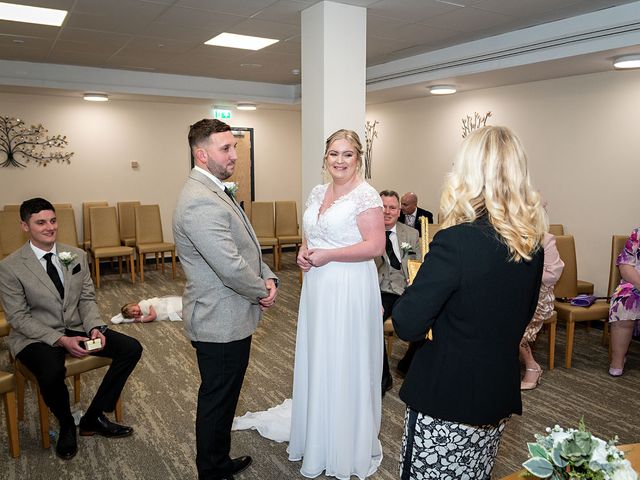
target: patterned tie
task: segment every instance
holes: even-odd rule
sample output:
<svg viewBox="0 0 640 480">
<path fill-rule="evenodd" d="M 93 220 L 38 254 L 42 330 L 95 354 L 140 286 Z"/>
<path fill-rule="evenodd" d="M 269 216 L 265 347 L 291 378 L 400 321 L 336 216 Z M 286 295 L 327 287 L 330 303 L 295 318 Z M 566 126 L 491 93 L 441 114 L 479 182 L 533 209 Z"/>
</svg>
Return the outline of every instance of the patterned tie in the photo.
<svg viewBox="0 0 640 480">
<path fill-rule="evenodd" d="M 392 232 L 389 230 L 385 232 L 386 234 L 386 244 L 385 246 L 387 255 L 389 259 L 391 267 L 397 270 L 401 269 L 401 264 L 396 255 L 394 251 L 390 236 Z"/>
<path fill-rule="evenodd" d="M 52 281 L 59 293 L 61 298 L 64 299 L 64 287 L 61 281 L 57 268 L 53 264 L 52 259 L 53 253 L 50 252 L 44 255 L 46 262 L 46 270 L 48 275 Z"/>
</svg>

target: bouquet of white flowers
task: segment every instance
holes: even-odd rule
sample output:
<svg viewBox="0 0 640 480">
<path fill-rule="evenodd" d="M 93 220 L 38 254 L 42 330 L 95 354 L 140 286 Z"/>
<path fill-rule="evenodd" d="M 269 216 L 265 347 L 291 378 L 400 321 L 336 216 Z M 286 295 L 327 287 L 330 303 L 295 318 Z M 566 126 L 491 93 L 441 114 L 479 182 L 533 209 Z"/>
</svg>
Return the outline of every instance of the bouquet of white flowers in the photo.
<svg viewBox="0 0 640 480">
<path fill-rule="evenodd" d="M 536 443 L 528 443 L 530 458 L 523 465 L 528 472 L 540 478 L 549 478 L 553 480 L 575 479 L 596 480 L 637 480 L 638 476 L 631 466 L 630 462 L 624 459 L 624 453 L 615 447 L 617 437 L 607 442 L 600 439 L 587 432 L 582 419 L 578 429 L 564 429 L 557 425 L 546 429 L 547 435 L 535 434 Z"/>
</svg>

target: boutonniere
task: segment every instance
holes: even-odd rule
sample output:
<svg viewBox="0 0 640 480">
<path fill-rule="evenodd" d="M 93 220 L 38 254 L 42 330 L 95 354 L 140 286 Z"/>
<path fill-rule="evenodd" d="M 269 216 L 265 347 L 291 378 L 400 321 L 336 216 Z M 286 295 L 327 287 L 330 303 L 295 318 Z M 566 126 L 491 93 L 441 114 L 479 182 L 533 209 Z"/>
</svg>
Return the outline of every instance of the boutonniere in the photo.
<svg viewBox="0 0 640 480">
<path fill-rule="evenodd" d="M 238 183 L 236 182 L 223 182 L 223 183 L 225 187 L 231 194 L 235 199 L 238 188 Z"/>
<path fill-rule="evenodd" d="M 58 254 L 58 258 L 60 262 L 65 268 L 67 271 L 69 267 L 76 259 L 77 257 L 77 254 L 69 252 L 61 252 Z"/>
<path fill-rule="evenodd" d="M 402 250 L 402 255 L 403 257 L 411 253 L 412 253 L 412 245 L 407 242 L 402 242 L 400 246 L 401 252 Z"/>
</svg>

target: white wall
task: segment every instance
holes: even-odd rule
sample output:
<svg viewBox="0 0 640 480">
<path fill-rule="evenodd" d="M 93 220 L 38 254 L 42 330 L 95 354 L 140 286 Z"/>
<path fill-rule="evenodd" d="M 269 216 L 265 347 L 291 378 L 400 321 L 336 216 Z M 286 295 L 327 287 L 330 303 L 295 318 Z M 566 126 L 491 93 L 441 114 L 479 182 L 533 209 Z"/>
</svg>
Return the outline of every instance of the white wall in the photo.
<svg viewBox="0 0 640 480">
<path fill-rule="evenodd" d="M 113 100 L 106 103 L 94 103 L 63 96 L 14 94 L 0 93 L 0 115 L 21 118 L 28 124 L 43 123 L 52 135 L 60 134 L 68 136 L 69 144 L 66 150 L 75 152 L 70 165 L 51 163 L 46 167 L 0 168 L 0 205 L 21 203 L 25 199 L 40 195 L 54 203 L 70 202 L 74 205 L 79 236 L 81 240 L 82 201 L 106 200 L 113 206 L 119 201 L 138 200 L 146 204 L 156 203 L 160 205 L 165 239 L 172 241 L 171 220 L 176 200 L 190 169 L 190 160 L 187 138 L 189 125 L 211 114 L 210 103 L 167 103 Z M 300 200 L 300 113 L 295 111 L 273 110 L 258 110 L 254 112 L 233 112 L 232 126 L 254 128 L 255 167 L 255 200 Z M 139 170 L 133 170 L 129 164 L 133 159 L 139 162 Z"/>
<path fill-rule="evenodd" d="M 528 154 L 533 182 L 547 200 L 551 223 L 564 223 L 565 231 L 576 237 L 579 278 L 596 283 L 596 293 L 605 294 L 608 280 L 611 239 L 612 234 L 627 234 L 640 223 L 639 185 L 637 175 L 640 164 L 640 131 L 638 119 L 640 102 L 640 71 L 600 73 L 469 92 L 447 97 L 433 97 L 369 106 L 366 119 L 380 121 L 378 137 L 374 143 L 372 184 L 378 189 L 390 188 L 402 193 L 411 189 L 417 193 L 422 207 L 437 213 L 444 174 L 449 170 L 461 141 L 461 119 L 467 115 L 492 111 L 488 124 L 509 126 L 519 135 Z"/>
</svg>

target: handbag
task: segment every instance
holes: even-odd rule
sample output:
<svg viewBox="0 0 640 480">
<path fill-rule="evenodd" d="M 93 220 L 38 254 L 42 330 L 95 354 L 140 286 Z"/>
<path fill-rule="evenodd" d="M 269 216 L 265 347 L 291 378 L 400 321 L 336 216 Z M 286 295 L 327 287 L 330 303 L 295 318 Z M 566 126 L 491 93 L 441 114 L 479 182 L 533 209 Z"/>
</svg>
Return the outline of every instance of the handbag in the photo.
<svg viewBox="0 0 640 480">
<path fill-rule="evenodd" d="M 581 294 L 574 297 L 569 300 L 571 305 L 576 306 L 584 307 L 588 307 L 594 304 L 597 299 L 606 299 L 607 301 L 608 297 L 599 297 L 592 295 Z"/>
</svg>

